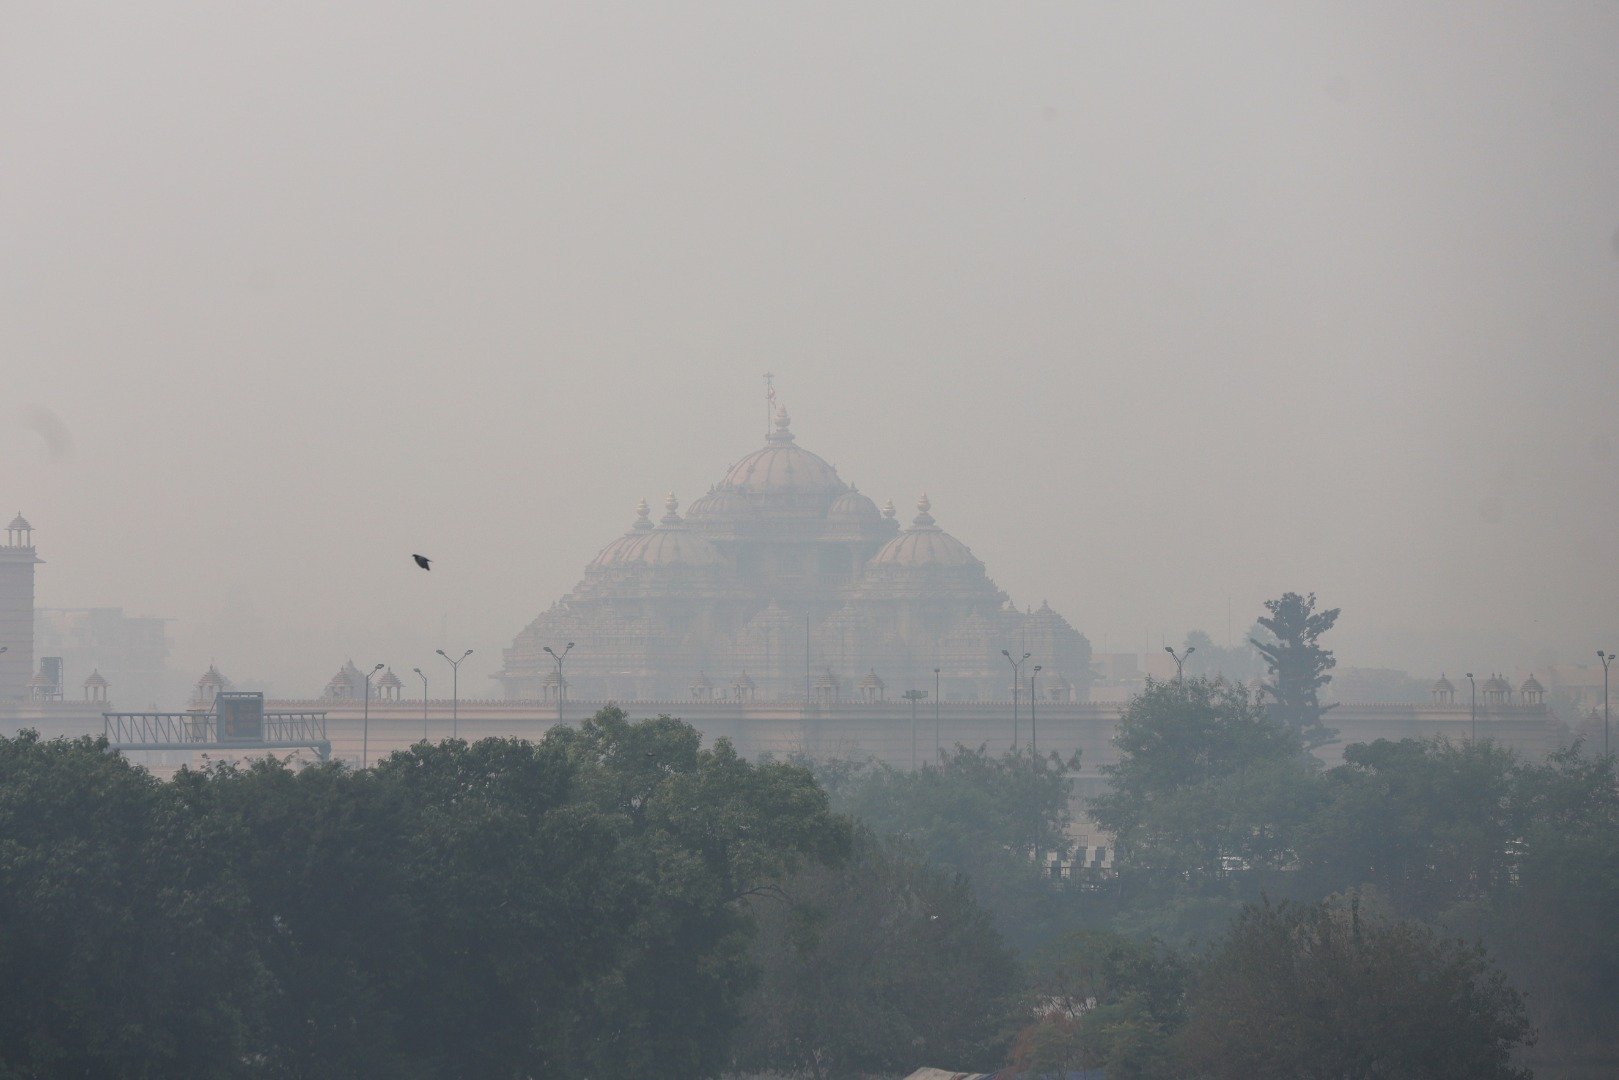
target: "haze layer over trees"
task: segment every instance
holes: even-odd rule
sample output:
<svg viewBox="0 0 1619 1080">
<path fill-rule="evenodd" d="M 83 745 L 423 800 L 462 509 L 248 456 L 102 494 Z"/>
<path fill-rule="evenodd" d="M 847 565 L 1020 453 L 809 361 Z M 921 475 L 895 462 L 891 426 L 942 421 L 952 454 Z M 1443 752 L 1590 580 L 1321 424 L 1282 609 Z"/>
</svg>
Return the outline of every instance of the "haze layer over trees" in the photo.
<svg viewBox="0 0 1619 1080">
<path fill-rule="evenodd" d="M 828 1078 L 902 1075 L 922 1065 L 1043 1075 L 1100 1067 L 1111 1077 L 1495 1077 L 1612 1076 L 1619 1054 L 1610 1019 L 1619 1008 L 1619 801 L 1611 762 L 1570 749 L 1534 763 L 1488 743 L 1384 742 L 1349 747 L 1331 769 L 1307 751 L 1321 716 L 1309 702 L 1332 658 L 1308 627 L 1312 600 L 1297 598 L 1305 617 L 1272 632 L 1307 647 L 1282 651 L 1264 696 L 1215 677 L 1149 683 L 1124 711 L 1109 790 L 1086 808 L 1117 840 L 1111 871 L 1072 864 L 1070 761 L 958 748 L 914 773 L 871 763 L 748 763 L 674 718 L 632 722 L 616 708 L 539 740 L 423 743 L 360 773 L 338 764 L 216 766 L 160 782 L 92 740 L 0 739 L 0 1076 L 499 1077 L 765 1074 Z"/>
</svg>

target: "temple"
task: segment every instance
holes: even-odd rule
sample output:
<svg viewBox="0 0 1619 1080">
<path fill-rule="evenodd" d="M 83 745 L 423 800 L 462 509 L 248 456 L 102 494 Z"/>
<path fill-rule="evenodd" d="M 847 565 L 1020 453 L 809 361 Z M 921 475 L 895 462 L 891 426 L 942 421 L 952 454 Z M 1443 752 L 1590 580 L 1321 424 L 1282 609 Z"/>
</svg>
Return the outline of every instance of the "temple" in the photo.
<svg viewBox="0 0 1619 1080">
<path fill-rule="evenodd" d="M 786 410 L 780 408 L 764 446 L 743 457 L 683 515 L 672 493 L 657 523 L 643 498 L 629 530 L 606 545 L 585 569 L 583 581 L 518 634 L 497 676 L 508 699 L 819 701 L 882 698 L 888 687 L 936 689 L 945 701 L 1006 700 L 1012 696 L 1012 669 L 1003 653 L 1033 655 L 1020 680 L 1020 693 L 1028 694 L 1034 664 L 1041 665 L 1034 691 L 1043 702 L 1070 703 L 1085 700 L 1091 677 L 1091 648 L 1085 638 L 1045 603 L 1037 610 L 1016 610 L 966 545 L 939 526 L 924 493 L 908 526 L 901 528 L 891 500 L 881 510 L 821 457 L 797 444 Z"/>
</svg>

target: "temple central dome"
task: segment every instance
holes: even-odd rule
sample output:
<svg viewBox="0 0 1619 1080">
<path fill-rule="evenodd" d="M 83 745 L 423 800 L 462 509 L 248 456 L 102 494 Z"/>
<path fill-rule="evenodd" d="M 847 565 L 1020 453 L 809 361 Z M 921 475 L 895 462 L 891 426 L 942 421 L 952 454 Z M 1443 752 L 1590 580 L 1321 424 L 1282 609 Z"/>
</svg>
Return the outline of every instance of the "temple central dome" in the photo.
<svg viewBox="0 0 1619 1080">
<path fill-rule="evenodd" d="M 838 495 L 848 490 L 832 466 L 819 456 L 796 445 L 789 427 L 790 419 L 784 407 L 777 410 L 774 431 L 767 437 L 767 445 L 751 453 L 732 466 L 719 486 L 753 495 Z"/>
<path fill-rule="evenodd" d="M 966 545 L 938 526 L 923 495 L 911 526 L 902 532 L 890 499 L 883 507 L 842 480 L 829 462 L 796 444 L 785 408 L 772 411 L 766 443 L 729 467 L 722 481 L 692 503 L 684 518 L 672 494 L 660 520 L 643 499 L 630 528 L 603 548 L 574 589 L 527 625 L 507 648 L 500 678 L 509 697 L 551 701 L 561 690 L 550 645 L 577 642 L 568 664 L 569 695 L 601 701 L 669 701 L 685 696 L 744 704 L 853 696 L 871 703 L 882 700 L 882 685 L 928 687 L 948 700 L 999 700 L 1008 687 L 1001 652 L 1011 642 L 1039 657 L 1048 691 L 1081 696 L 1090 681 L 1089 644 L 1054 611 L 1017 611 Z"/>
</svg>

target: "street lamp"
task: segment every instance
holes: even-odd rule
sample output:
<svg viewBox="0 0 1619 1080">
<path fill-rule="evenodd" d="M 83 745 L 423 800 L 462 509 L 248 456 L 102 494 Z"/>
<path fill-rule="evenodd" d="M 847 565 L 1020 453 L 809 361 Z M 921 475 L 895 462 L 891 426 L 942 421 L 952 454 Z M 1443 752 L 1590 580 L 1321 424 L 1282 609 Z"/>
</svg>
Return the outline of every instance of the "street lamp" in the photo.
<svg viewBox="0 0 1619 1080">
<path fill-rule="evenodd" d="M 1036 756 L 1038 755 L 1036 708 L 1037 701 L 1036 682 L 1038 674 L 1042 669 L 1042 665 L 1034 665 L 1030 677 L 1031 747 Z"/>
<path fill-rule="evenodd" d="M 1195 652 L 1195 646 L 1187 646 L 1184 653 L 1177 655 L 1173 647 L 1165 645 L 1163 650 L 1170 654 L 1175 661 L 1177 666 L 1177 682 L 1183 681 L 1183 666 L 1185 661 L 1191 654 Z"/>
<path fill-rule="evenodd" d="M 458 674 L 459 664 L 474 652 L 468 648 L 459 659 L 451 660 L 443 649 L 437 649 L 437 653 L 452 665 L 452 739 L 458 739 Z"/>
<path fill-rule="evenodd" d="M 574 646 L 574 642 L 569 642 L 560 654 L 556 652 L 549 646 L 544 646 L 543 651 L 552 656 L 556 663 L 559 718 L 561 706 L 565 699 L 566 684 L 563 678 L 563 662 Z"/>
<path fill-rule="evenodd" d="M 916 734 L 916 712 L 917 702 L 927 698 L 929 692 L 925 691 L 912 689 L 907 691 L 902 695 L 911 702 L 912 736 L 912 747 L 911 762 L 912 772 L 916 770 L 917 741 Z"/>
<path fill-rule="evenodd" d="M 936 667 L 934 670 L 935 680 L 934 700 L 935 724 L 935 764 L 937 764 L 940 756 L 940 668 Z"/>
<path fill-rule="evenodd" d="M 368 763 L 369 696 L 371 680 L 377 672 L 383 670 L 384 664 L 379 663 L 365 675 L 363 715 L 362 754 L 362 769 L 366 768 Z"/>
<path fill-rule="evenodd" d="M 1603 665 L 1604 671 L 1604 755 L 1609 754 L 1609 732 L 1610 728 L 1609 713 L 1609 666 L 1615 658 L 1615 654 L 1598 649 L 1597 654 Z"/>
<path fill-rule="evenodd" d="M 420 668 L 416 667 L 412 669 L 421 678 L 423 685 L 423 702 L 422 706 L 423 726 L 423 742 L 427 741 L 429 737 L 428 730 L 428 678 Z"/>
<path fill-rule="evenodd" d="M 1021 676 L 1021 665 L 1030 658 L 1030 653 L 1024 652 L 1021 657 L 1014 659 L 1009 650 L 1002 649 L 1003 654 L 1008 660 L 1012 668 L 1013 676 L 1014 734 L 1013 751 L 1017 751 L 1019 738 L 1019 699 Z"/>
<path fill-rule="evenodd" d="M 1473 673 L 1469 672 L 1464 674 L 1470 683 L 1470 740 L 1476 743 L 1476 682 Z"/>
</svg>

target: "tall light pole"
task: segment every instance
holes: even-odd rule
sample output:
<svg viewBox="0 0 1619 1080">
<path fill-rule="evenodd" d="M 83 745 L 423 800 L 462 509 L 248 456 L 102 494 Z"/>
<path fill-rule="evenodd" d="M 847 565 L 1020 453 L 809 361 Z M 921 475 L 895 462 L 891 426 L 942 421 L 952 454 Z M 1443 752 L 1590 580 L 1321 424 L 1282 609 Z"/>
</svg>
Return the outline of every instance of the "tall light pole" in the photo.
<svg viewBox="0 0 1619 1080">
<path fill-rule="evenodd" d="M 935 764 L 938 764 L 940 753 L 940 668 L 934 668 L 935 682 L 934 697 L 935 727 Z"/>
<path fill-rule="evenodd" d="M 1195 646 L 1187 646 L 1184 653 L 1177 655 L 1173 647 L 1165 645 L 1163 650 L 1170 654 L 1175 661 L 1177 668 L 1177 674 L 1176 678 L 1177 682 L 1183 682 L 1183 667 L 1186 660 L 1195 650 Z"/>
<path fill-rule="evenodd" d="M 377 672 L 383 669 L 384 664 L 378 663 L 370 672 L 366 673 L 364 681 L 363 729 L 362 740 L 362 769 L 366 768 L 368 763 L 369 696 L 371 680 Z"/>
<path fill-rule="evenodd" d="M 566 698 L 566 684 L 563 677 L 563 662 L 574 646 L 574 642 L 569 642 L 560 654 L 556 652 L 549 646 L 544 646 L 543 651 L 551 655 L 555 662 L 558 684 L 558 703 L 559 721 L 561 717 L 561 707 Z"/>
<path fill-rule="evenodd" d="M 1018 750 L 1019 738 L 1019 700 L 1021 677 L 1021 667 L 1030 657 L 1030 653 L 1024 652 L 1020 658 L 1014 658 L 1008 650 L 1002 649 L 1003 654 L 1008 660 L 1012 668 L 1013 679 L 1012 684 L 1014 712 L 1014 730 L 1013 751 Z"/>
<path fill-rule="evenodd" d="M 427 741 L 429 737 L 428 728 L 428 678 L 420 668 L 416 667 L 412 669 L 421 678 L 423 686 L 422 712 L 423 724 L 423 742 Z"/>
<path fill-rule="evenodd" d="M 918 701 L 926 699 L 928 695 L 927 691 L 913 689 L 905 692 L 903 696 L 911 703 L 911 729 L 912 741 L 911 766 L 913 773 L 916 769 L 917 763 L 917 718 L 916 710 Z"/>
<path fill-rule="evenodd" d="M 1469 672 L 1464 674 L 1470 683 L 1470 741 L 1476 742 L 1476 682 L 1473 673 Z"/>
<path fill-rule="evenodd" d="M 1598 650 L 1597 654 L 1603 665 L 1604 671 L 1604 756 L 1610 752 L 1609 683 L 1609 668 L 1611 663 L 1615 658 L 1615 654 L 1602 650 Z"/>
<path fill-rule="evenodd" d="M 467 649 L 459 659 L 451 660 L 443 649 L 437 649 L 437 653 L 452 665 L 452 739 L 458 739 L 458 671 L 460 663 L 473 653 L 473 649 Z"/>
<path fill-rule="evenodd" d="M 1034 665 L 1030 679 L 1031 745 L 1033 752 L 1038 756 L 1037 726 L 1036 711 L 1037 700 L 1036 683 L 1038 674 L 1042 669 L 1042 665 Z"/>
</svg>

